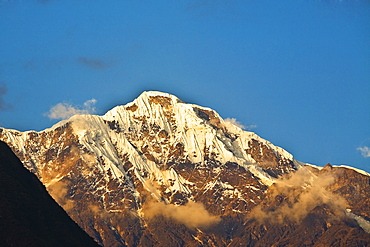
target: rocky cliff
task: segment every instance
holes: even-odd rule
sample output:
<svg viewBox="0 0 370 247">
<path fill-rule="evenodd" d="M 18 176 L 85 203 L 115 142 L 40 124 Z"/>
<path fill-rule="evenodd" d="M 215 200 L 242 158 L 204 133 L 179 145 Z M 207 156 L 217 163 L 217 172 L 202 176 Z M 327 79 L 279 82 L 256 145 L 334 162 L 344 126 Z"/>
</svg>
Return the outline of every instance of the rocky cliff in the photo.
<svg viewBox="0 0 370 247">
<path fill-rule="evenodd" d="M 26 167 L 40 179 L 54 198 L 87 233 L 104 246 L 305 246 L 364 246 L 370 243 L 370 235 L 366 232 L 370 210 L 369 194 L 370 190 L 369 174 L 349 168 L 327 166 L 323 169 L 297 162 L 290 153 L 251 132 L 245 131 L 230 122 L 223 119 L 212 109 L 183 102 L 173 95 L 157 92 L 145 92 L 133 101 L 123 106 L 117 106 L 102 116 L 90 115 L 77 115 L 41 132 L 0 129 L 0 139 L 8 143 Z"/>
</svg>

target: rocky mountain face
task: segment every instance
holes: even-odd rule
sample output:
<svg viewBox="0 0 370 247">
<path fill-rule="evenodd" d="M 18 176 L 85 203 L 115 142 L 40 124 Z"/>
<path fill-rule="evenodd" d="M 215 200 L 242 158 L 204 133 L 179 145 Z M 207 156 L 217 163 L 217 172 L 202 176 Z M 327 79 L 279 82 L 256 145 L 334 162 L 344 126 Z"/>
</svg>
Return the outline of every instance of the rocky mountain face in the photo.
<svg viewBox="0 0 370 247">
<path fill-rule="evenodd" d="M 37 177 L 24 168 L 21 162 L 6 144 L 0 141 L 0 240 L 0 246 L 6 247 L 11 246 L 47 247 L 50 246 L 73 246 L 77 247 L 84 246 L 99 246 L 74 222 L 70 218 L 62 208 L 53 200 Z"/>
<path fill-rule="evenodd" d="M 370 177 L 367 173 L 347 167 L 333 167 L 329 165 L 321 168 L 297 162 L 290 153 L 253 133 L 241 129 L 229 121 L 222 119 L 214 110 L 196 105 L 184 103 L 173 95 L 157 92 L 145 92 L 133 101 L 123 106 L 117 106 L 102 116 L 90 115 L 77 115 L 41 132 L 30 131 L 24 132 L 0 128 L 0 139 L 8 143 L 26 167 L 37 176 L 54 198 L 77 224 L 99 243 L 104 246 L 368 246 L 370 242 Z"/>
</svg>

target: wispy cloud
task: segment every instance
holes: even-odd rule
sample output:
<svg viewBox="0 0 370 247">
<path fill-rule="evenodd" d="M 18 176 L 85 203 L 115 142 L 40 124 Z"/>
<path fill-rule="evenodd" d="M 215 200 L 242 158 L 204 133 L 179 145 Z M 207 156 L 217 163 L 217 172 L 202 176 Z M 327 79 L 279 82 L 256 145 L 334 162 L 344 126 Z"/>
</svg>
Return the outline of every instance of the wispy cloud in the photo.
<svg viewBox="0 0 370 247">
<path fill-rule="evenodd" d="M 11 105 L 7 103 L 6 102 L 4 99 L 4 95 L 6 95 L 8 90 L 7 91 L 7 86 L 5 85 L 0 85 L 0 111 L 4 111 L 10 109 L 11 107 Z"/>
<path fill-rule="evenodd" d="M 227 123 L 230 123 L 237 126 L 238 127 L 242 129 L 245 129 L 245 126 L 238 121 L 234 118 L 227 118 L 223 120 Z"/>
<path fill-rule="evenodd" d="M 179 205 L 167 204 L 162 201 L 156 201 L 161 198 L 161 194 L 156 187 L 158 186 L 154 181 L 146 180 L 144 183 L 145 188 L 151 192 L 151 198 L 144 202 L 143 210 L 144 216 L 149 220 L 157 216 L 161 215 L 166 218 L 171 219 L 185 225 L 189 228 L 206 228 L 210 226 L 218 223 L 221 219 L 217 216 L 211 215 L 206 209 L 204 205 L 200 202 L 196 202 L 190 201 L 184 205 Z"/>
<path fill-rule="evenodd" d="M 179 205 L 167 204 L 163 202 L 154 201 L 150 201 L 145 203 L 143 211 L 146 218 L 151 219 L 156 216 L 161 215 L 166 218 L 171 219 L 183 224 L 192 229 L 197 228 L 208 228 L 209 226 L 217 224 L 221 219 L 218 217 L 210 214 L 202 203 L 198 202 L 189 201 L 187 204 L 178 206 Z"/>
<path fill-rule="evenodd" d="M 4 108 L 6 108 L 4 99 L 3 98 L 3 94 L 4 96 L 7 92 L 7 87 L 5 85 L 1 85 L 3 86 L 0 86 L 0 111 L 4 110 Z"/>
<path fill-rule="evenodd" d="M 90 58 L 82 56 L 77 58 L 77 61 L 81 64 L 88 67 L 93 69 L 100 70 L 106 69 L 112 67 L 114 63 L 111 61 L 106 61 L 105 59 L 97 58 Z"/>
<path fill-rule="evenodd" d="M 246 128 L 244 129 L 249 130 L 256 129 L 257 127 L 257 125 L 249 125 L 244 127 Z"/>
<path fill-rule="evenodd" d="M 247 130 L 251 130 L 257 128 L 257 125 L 250 125 L 248 126 L 244 125 L 240 122 L 234 118 L 227 118 L 223 120 L 226 122 L 224 123 L 228 124 L 232 124 L 242 129 Z"/>
<path fill-rule="evenodd" d="M 359 147 L 356 149 L 360 151 L 362 156 L 365 158 L 369 158 L 370 156 L 370 148 L 366 146 L 361 146 L 363 147 Z"/>
<path fill-rule="evenodd" d="M 53 198 L 64 210 L 68 212 L 72 209 L 74 208 L 74 201 L 70 199 L 69 200 L 68 192 L 71 187 L 71 184 L 67 183 L 69 182 L 60 181 L 52 183 L 47 186 L 47 189 L 49 193 Z"/>
<path fill-rule="evenodd" d="M 274 185 L 270 187 L 268 193 L 270 194 L 265 198 L 268 200 L 279 197 L 285 199 L 280 203 L 276 204 L 276 202 L 268 205 L 273 205 L 275 206 L 265 207 L 269 204 L 261 204 L 252 209 L 251 213 L 246 217 L 250 218 L 254 218 L 262 222 L 271 221 L 269 222 L 281 223 L 286 222 L 287 219 L 298 222 L 305 218 L 312 210 L 318 206 L 326 205 L 331 209 L 333 213 L 332 217 L 342 217 L 347 203 L 344 198 L 337 194 L 333 193 L 329 190 L 327 188 L 335 182 L 336 178 L 335 174 L 329 173 L 325 173 L 315 174 L 311 172 L 310 167 L 304 167 L 293 173 L 282 177 L 275 181 Z"/>
<path fill-rule="evenodd" d="M 83 114 L 92 114 L 96 112 L 96 108 L 93 106 L 96 104 L 97 100 L 96 99 L 92 99 L 87 101 L 82 105 L 84 106 L 74 106 L 68 103 L 59 103 L 52 107 L 51 108 L 47 114 L 44 114 L 51 119 L 67 119 L 74 115 Z"/>
</svg>

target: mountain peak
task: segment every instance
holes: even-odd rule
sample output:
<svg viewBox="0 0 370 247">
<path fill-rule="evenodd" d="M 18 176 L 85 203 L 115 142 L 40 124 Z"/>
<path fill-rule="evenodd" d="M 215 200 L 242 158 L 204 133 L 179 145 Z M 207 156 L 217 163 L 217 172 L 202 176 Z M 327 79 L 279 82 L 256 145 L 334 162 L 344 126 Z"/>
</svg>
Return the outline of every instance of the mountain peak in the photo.
<svg viewBox="0 0 370 247">
<path fill-rule="evenodd" d="M 172 94 L 164 92 L 158 91 L 143 91 L 139 96 L 138 98 L 145 97 L 165 97 L 173 99 L 177 99 L 178 101 L 178 97 Z"/>
<path fill-rule="evenodd" d="M 212 241 L 221 246 L 229 240 L 231 246 L 237 240 L 226 234 L 236 227 L 242 232 L 246 230 L 242 226 L 255 223 L 244 222 L 245 216 L 257 205 L 263 205 L 265 199 L 276 198 L 273 192 L 269 193 L 269 188 L 278 188 L 279 177 L 295 173 L 303 164 L 296 161 L 290 153 L 251 132 L 245 131 L 223 119 L 213 109 L 183 102 L 173 95 L 156 91 L 147 91 L 128 104 L 115 107 L 102 116 L 94 115 L 77 115 L 53 128 L 44 131 L 22 133 L 0 128 L 0 139 L 8 143 L 23 162 L 24 166 L 36 174 L 55 198 L 79 225 L 102 244 L 108 246 L 152 246 L 159 242 L 163 247 L 180 245 L 171 241 L 178 238 L 165 231 L 174 230 L 178 234 L 187 233 L 181 239 L 193 246 L 204 246 L 203 242 L 215 237 Z M 195 227 L 202 227 L 212 223 L 214 233 L 207 234 L 200 231 L 193 231 Z M 358 214 L 366 206 L 356 203 L 362 207 L 352 209 Z M 271 201 L 273 207 L 284 201 L 283 197 L 279 197 L 281 201 Z M 368 178 L 364 175 L 363 182 L 364 186 L 368 186 Z M 163 241 L 162 236 L 171 236 Z M 217 237 L 219 230 L 222 234 Z M 256 225 L 256 229 L 263 229 Z"/>
<path fill-rule="evenodd" d="M 133 102 L 141 102 L 139 101 L 146 102 L 152 104 L 159 104 L 163 106 L 164 107 L 178 103 L 182 103 L 182 102 L 179 98 L 174 95 L 171 94 L 158 91 L 145 91 L 139 95 Z"/>
</svg>

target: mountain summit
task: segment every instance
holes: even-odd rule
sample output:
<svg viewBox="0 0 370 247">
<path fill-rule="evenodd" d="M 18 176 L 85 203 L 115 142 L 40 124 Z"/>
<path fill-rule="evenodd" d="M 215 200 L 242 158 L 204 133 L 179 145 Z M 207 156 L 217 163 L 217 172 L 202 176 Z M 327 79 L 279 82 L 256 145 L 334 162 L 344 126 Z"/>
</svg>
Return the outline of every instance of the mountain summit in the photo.
<svg viewBox="0 0 370 247">
<path fill-rule="evenodd" d="M 370 212 L 369 198 L 370 178 L 367 173 L 348 168 L 327 166 L 319 168 L 298 162 L 290 153 L 251 132 L 243 130 L 229 121 L 224 120 L 212 109 L 183 102 L 175 96 L 166 93 L 150 91 L 143 93 L 134 101 L 123 106 L 117 106 L 102 116 L 92 115 L 76 115 L 41 132 L 30 131 L 24 132 L 0 128 L 0 139 L 8 143 L 26 167 L 40 179 L 54 198 L 83 229 L 98 242 L 105 246 L 281 246 L 310 246 L 314 244 L 326 245 L 336 243 L 342 246 L 362 246 L 370 242 L 369 226 Z"/>
</svg>

